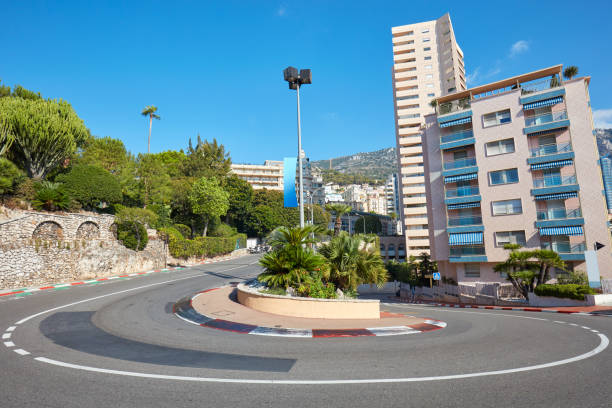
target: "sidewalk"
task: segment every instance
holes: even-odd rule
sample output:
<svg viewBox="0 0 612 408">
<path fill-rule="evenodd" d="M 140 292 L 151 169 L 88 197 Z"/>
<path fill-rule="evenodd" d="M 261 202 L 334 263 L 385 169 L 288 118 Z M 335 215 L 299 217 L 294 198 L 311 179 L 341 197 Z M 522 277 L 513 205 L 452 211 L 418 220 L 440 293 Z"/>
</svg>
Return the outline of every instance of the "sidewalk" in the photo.
<svg viewBox="0 0 612 408">
<path fill-rule="evenodd" d="M 413 302 L 397 297 L 388 297 L 392 300 L 399 303 L 424 304 L 440 307 L 465 308 L 470 308 L 494 310 L 517 311 L 543 312 L 573 314 L 607 316 L 605 315 L 612 316 L 612 306 L 587 306 L 565 307 L 529 307 L 528 305 L 512 306 L 500 306 L 482 305 L 447 302 L 442 303 L 434 301 L 426 301 L 418 300 Z"/>
</svg>

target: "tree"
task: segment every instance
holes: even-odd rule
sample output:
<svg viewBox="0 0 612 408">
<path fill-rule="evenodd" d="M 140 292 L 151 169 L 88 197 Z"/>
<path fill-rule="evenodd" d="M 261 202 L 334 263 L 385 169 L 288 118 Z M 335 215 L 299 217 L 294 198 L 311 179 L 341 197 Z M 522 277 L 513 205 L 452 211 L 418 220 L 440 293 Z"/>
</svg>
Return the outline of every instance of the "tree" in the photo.
<svg viewBox="0 0 612 408">
<path fill-rule="evenodd" d="M 189 143 L 187 156 L 183 164 L 183 173 L 185 176 L 198 178 L 203 177 L 214 177 L 220 180 L 227 176 L 230 170 L 231 160 L 229 157 L 229 152 L 225 152 L 225 147 L 214 139 L 212 143 L 206 140 L 203 142 L 198 134 L 196 147 L 194 149 L 190 138 Z"/>
<path fill-rule="evenodd" d="M 325 208 L 329 212 L 334 213 L 335 217 L 334 236 L 338 236 L 340 232 L 342 224 L 341 218 L 343 214 L 349 213 L 352 209 L 350 206 L 342 204 L 327 204 Z"/>
<path fill-rule="evenodd" d="M 365 233 L 370 234 L 380 234 L 382 230 L 382 224 L 378 216 L 370 215 L 360 216 L 360 217 L 355 223 L 354 229 L 356 233 L 360 233 L 364 232 L 364 219 L 365 221 Z"/>
<path fill-rule="evenodd" d="M 541 249 L 537 249 L 530 252 L 535 259 L 539 265 L 539 271 L 537 277 L 537 283 L 540 284 L 546 283 L 550 278 L 550 269 L 553 268 L 564 270 L 566 266 L 565 263 L 557 253 L 551 250 Z"/>
<path fill-rule="evenodd" d="M 0 156 L 4 156 L 7 152 L 11 146 L 14 140 L 14 136 L 9 125 L 7 121 L 4 121 L 0 116 Z"/>
<path fill-rule="evenodd" d="M 128 248 L 136 250 L 141 250 L 145 248 L 148 241 L 146 227 L 156 224 L 157 216 L 150 210 L 139 208 L 133 208 L 123 207 L 117 213 L 115 219 L 117 226 L 117 238 Z"/>
<path fill-rule="evenodd" d="M 17 185 L 24 179 L 24 175 L 14 163 L 5 158 L 0 157 L 0 196 L 8 193 L 12 193 Z"/>
<path fill-rule="evenodd" d="M 278 212 L 273 208 L 267 205 L 259 205 L 252 208 L 247 217 L 246 222 L 247 231 L 249 235 L 254 236 L 263 237 L 282 224 L 282 219 Z"/>
<path fill-rule="evenodd" d="M 162 162 L 157 158 L 155 154 L 139 154 L 136 163 L 136 174 L 139 179 L 139 189 L 141 193 L 142 201 L 145 207 L 151 203 L 168 204 L 171 200 L 171 180 Z"/>
<path fill-rule="evenodd" d="M 578 67 L 576 66 L 567 66 L 563 72 L 563 76 L 567 79 L 570 80 L 578 74 Z"/>
<path fill-rule="evenodd" d="M 102 168 L 114 175 L 119 175 L 123 169 L 127 167 L 130 160 L 130 156 L 127 151 L 122 141 L 109 137 L 90 137 L 84 144 L 79 156 L 75 159 L 75 163 L 97 166 Z"/>
<path fill-rule="evenodd" d="M 69 195 L 80 203 L 85 209 L 97 209 L 120 203 L 122 199 L 121 187 L 118 181 L 106 170 L 100 167 L 87 165 L 76 165 L 67 173 L 58 175 L 55 180 L 64 184 L 65 189 Z"/>
<path fill-rule="evenodd" d="M 224 188 L 229 194 L 229 208 L 227 213 L 225 222 L 235 227 L 240 231 L 244 231 L 247 218 L 252 206 L 254 191 L 251 185 L 247 182 L 232 174 L 230 177 L 226 178 L 224 184 Z"/>
<path fill-rule="evenodd" d="M 156 106 L 150 105 L 151 106 L 146 106 L 141 113 L 144 116 L 148 116 L 150 121 L 149 126 L 149 133 L 148 138 L 147 153 L 150 153 L 150 145 L 152 126 L 152 122 L 154 118 L 158 120 L 161 120 L 160 116 L 155 113 L 156 112 L 158 108 Z"/>
<path fill-rule="evenodd" d="M 324 278 L 342 290 L 356 290 L 360 284 L 374 284 L 381 286 L 385 284 L 389 278 L 378 250 L 371 245 L 365 245 L 361 236 L 350 236 L 344 232 L 335 237 L 328 243 L 321 246 L 318 252 L 328 260 L 328 270 L 324 273 Z"/>
<path fill-rule="evenodd" d="M 314 204 L 312 207 L 312 211 L 314 218 L 314 225 L 322 227 L 327 229 L 331 218 L 330 214 L 320 205 Z M 311 205 L 307 205 L 307 210 L 311 209 Z M 299 213 L 298 218 L 299 220 Z"/>
<path fill-rule="evenodd" d="M 229 195 L 220 185 L 216 178 L 210 178 L 202 177 L 193 184 L 189 197 L 193 213 L 201 215 L 204 221 L 204 227 L 203 236 L 206 236 L 209 223 L 213 217 L 219 217 L 225 215 L 229 207 Z"/>
<path fill-rule="evenodd" d="M 430 256 L 427 252 L 422 252 L 416 259 L 416 266 L 422 277 L 424 279 L 426 275 L 430 275 L 433 273 L 438 271 L 437 263 L 432 261 Z"/>
<path fill-rule="evenodd" d="M 61 163 L 72 154 L 87 140 L 88 133 L 82 121 L 67 102 L 41 99 L 31 100 L 18 97 L 0 98 L 0 122 L 7 122 L 14 137 L 14 142 L 8 154 L 13 162 L 25 170 L 30 178 L 41 179 L 51 170 Z"/>
</svg>

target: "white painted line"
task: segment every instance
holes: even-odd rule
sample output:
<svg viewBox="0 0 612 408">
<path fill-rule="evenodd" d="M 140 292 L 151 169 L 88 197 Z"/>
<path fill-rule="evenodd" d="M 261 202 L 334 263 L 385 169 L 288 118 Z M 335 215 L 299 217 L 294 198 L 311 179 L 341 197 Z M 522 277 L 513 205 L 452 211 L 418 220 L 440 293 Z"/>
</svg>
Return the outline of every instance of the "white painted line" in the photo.
<svg viewBox="0 0 612 408">
<path fill-rule="evenodd" d="M 582 326 L 581 326 L 583 329 L 590 330 L 590 327 Z"/>
<path fill-rule="evenodd" d="M 4 345 L 7 347 L 13 347 L 16 345 L 11 341 L 7 341 L 9 342 L 4 342 Z"/>
<path fill-rule="evenodd" d="M 14 349 L 16 350 L 12 350 L 16 353 L 22 355 L 27 355 L 31 354 L 29 352 L 22 349 Z"/>
<path fill-rule="evenodd" d="M 600 344 L 594 349 L 586 353 L 566 359 L 537 365 L 501 370 L 452 375 L 423 377 L 395 378 L 332 380 L 289 380 L 255 379 L 213 378 L 165 375 L 144 373 L 98 368 L 67 363 L 42 357 L 36 357 L 35 360 L 41 362 L 58 366 L 86 371 L 134 377 L 183 381 L 225 383 L 271 384 L 310 385 L 364 384 L 381 383 L 395 383 L 437 381 L 490 376 L 530 371 L 563 365 L 586 359 L 600 353 L 608 347 L 609 341 L 605 335 L 599 334 Z"/>
<path fill-rule="evenodd" d="M 443 328 L 447 327 L 447 323 L 445 322 L 434 320 L 425 320 L 425 323 L 438 326 L 442 328 Z"/>
<path fill-rule="evenodd" d="M 58 288 L 71 286 L 71 284 L 69 283 L 64 283 L 66 284 L 62 284 L 54 285 L 55 288 Z"/>
<path fill-rule="evenodd" d="M 7 328 L 6 331 L 7 332 L 13 332 L 16 328 L 16 326 L 11 326 Z"/>
<path fill-rule="evenodd" d="M 258 327 L 249 332 L 249 334 L 268 336 L 284 337 L 307 338 L 312 338 L 312 330 L 308 329 L 299 329 L 285 328 L 287 329 L 280 328 L 276 328 Z"/>
<path fill-rule="evenodd" d="M 5 333 L 2 335 L 2 339 L 9 339 L 11 337 L 11 333 Z"/>
<path fill-rule="evenodd" d="M 580 325 L 573 323 L 569 323 L 569 325 L 577 327 Z"/>
<path fill-rule="evenodd" d="M 553 321 L 556 323 L 562 324 L 566 324 L 566 322 L 562 321 Z"/>
<path fill-rule="evenodd" d="M 575 312 L 577 313 L 572 313 L 572 315 L 577 315 L 588 316 L 592 315 L 590 313 L 580 312 Z"/>
<path fill-rule="evenodd" d="M 200 326 L 200 324 L 193 321 L 187 319 L 183 317 L 176 313 L 174 313 L 174 315 L 182 320 L 183 320 L 189 323 Z"/>
<path fill-rule="evenodd" d="M 370 331 L 376 336 L 390 336 L 397 335 L 414 334 L 421 333 L 421 330 L 416 330 L 410 327 L 406 326 L 392 326 L 388 327 L 381 327 L 367 328 L 366 330 Z"/>
<path fill-rule="evenodd" d="M 594 333 L 600 333 L 596 330 L 591 329 L 590 331 Z"/>
</svg>

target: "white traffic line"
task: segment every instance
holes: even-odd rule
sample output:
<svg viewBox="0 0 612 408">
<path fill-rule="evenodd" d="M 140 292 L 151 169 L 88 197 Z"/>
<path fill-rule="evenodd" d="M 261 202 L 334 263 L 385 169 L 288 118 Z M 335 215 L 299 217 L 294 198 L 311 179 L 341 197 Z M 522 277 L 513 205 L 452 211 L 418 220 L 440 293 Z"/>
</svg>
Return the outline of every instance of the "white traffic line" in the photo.
<svg viewBox="0 0 612 408">
<path fill-rule="evenodd" d="M 29 352 L 22 349 L 14 349 L 16 350 L 12 350 L 16 353 L 23 356 L 23 355 L 27 355 L 31 354 Z"/>
<path fill-rule="evenodd" d="M 16 326 L 11 326 L 7 328 L 6 331 L 7 332 L 13 332 L 16 328 Z"/>
<path fill-rule="evenodd" d="M 9 342 L 4 342 L 4 345 L 7 347 L 13 347 L 16 345 L 11 341 L 7 341 Z"/>
<path fill-rule="evenodd" d="M 2 335 L 2 339 L 9 339 L 11 337 L 11 333 L 5 333 Z"/>
</svg>

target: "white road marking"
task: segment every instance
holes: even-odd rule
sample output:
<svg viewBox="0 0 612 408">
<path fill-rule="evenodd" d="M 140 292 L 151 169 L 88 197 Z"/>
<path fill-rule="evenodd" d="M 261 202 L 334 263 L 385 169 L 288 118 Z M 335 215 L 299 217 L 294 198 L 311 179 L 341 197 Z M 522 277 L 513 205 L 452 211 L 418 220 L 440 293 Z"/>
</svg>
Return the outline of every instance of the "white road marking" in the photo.
<svg viewBox="0 0 612 408">
<path fill-rule="evenodd" d="M 35 360 L 41 362 L 58 366 L 86 371 L 134 377 L 169 380 L 199 382 L 230 383 L 261 384 L 313 385 L 363 384 L 384 383 L 394 383 L 417 382 L 451 380 L 458 379 L 499 375 L 523 372 L 547 368 L 568 364 L 589 358 L 605 350 L 609 344 L 608 338 L 602 334 L 598 334 L 601 343 L 594 349 L 586 353 L 566 359 L 537 365 L 501 370 L 472 373 L 440 376 L 398 378 L 361 379 L 347 380 L 288 380 L 254 379 L 213 378 L 205 377 L 196 377 L 165 375 L 115 370 L 79 365 L 67 363 L 42 357 L 36 357 Z"/>
<path fill-rule="evenodd" d="M 7 328 L 6 331 L 7 332 L 13 332 L 16 328 L 16 326 L 11 326 Z"/>
<path fill-rule="evenodd" d="M 11 337 L 11 333 L 5 333 L 2 335 L 2 339 L 9 339 Z"/>
<path fill-rule="evenodd" d="M 16 345 L 11 341 L 7 341 L 9 342 L 4 342 L 4 345 L 7 347 L 13 347 Z"/>
<path fill-rule="evenodd" d="M 27 355 L 31 354 L 27 351 L 22 349 L 14 349 L 16 350 L 12 350 L 16 353 L 22 355 Z"/>
</svg>

